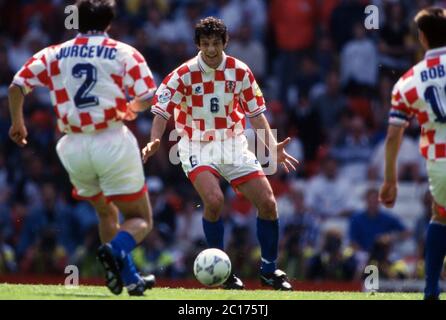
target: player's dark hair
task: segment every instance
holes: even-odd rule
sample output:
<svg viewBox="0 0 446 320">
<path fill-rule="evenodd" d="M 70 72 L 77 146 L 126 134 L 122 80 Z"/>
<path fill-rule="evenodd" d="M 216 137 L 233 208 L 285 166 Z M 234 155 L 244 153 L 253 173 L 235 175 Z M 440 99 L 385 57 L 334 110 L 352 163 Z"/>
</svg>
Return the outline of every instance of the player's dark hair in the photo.
<svg viewBox="0 0 446 320">
<path fill-rule="evenodd" d="M 214 17 L 209 17 L 200 20 L 195 27 L 195 44 L 199 46 L 201 36 L 205 36 L 208 37 L 213 36 L 220 37 L 225 45 L 229 39 L 228 35 L 227 28 L 223 21 Z"/>
<path fill-rule="evenodd" d="M 115 10 L 116 4 L 115 0 L 77 0 L 76 5 L 78 7 L 79 15 L 79 31 L 82 33 L 86 33 L 90 31 L 97 31 L 102 32 L 106 30 L 111 23 L 115 16 Z"/>
<path fill-rule="evenodd" d="M 442 8 L 436 7 L 430 7 L 420 11 L 416 16 L 414 20 L 419 30 L 423 32 L 425 36 L 428 43 L 430 49 L 446 46 L 446 10 Z"/>
</svg>

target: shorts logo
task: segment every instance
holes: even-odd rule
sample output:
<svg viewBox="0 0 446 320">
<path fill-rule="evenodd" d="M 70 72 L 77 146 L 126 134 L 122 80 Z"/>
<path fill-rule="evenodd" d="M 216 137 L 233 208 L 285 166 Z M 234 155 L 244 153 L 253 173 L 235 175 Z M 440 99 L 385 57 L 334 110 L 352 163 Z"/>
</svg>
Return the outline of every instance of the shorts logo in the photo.
<svg viewBox="0 0 446 320">
<path fill-rule="evenodd" d="M 227 81 L 226 84 L 227 92 L 231 93 L 234 92 L 235 88 L 235 86 L 236 86 L 234 81 Z"/>
<path fill-rule="evenodd" d="M 190 156 L 189 160 L 191 164 L 191 166 L 193 169 L 196 165 L 197 167 L 198 162 L 197 157 L 195 155 L 191 155 L 193 156 Z"/>
<path fill-rule="evenodd" d="M 167 89 L 162 90 L 158 96 L 158 101 L 162 104 L 164 104 L 170 101 L 171 97 L 171 94 L 170 90 L 166 88 Z"/>
<path fill-rule="evenodd" d="M 201 86 L 197 86 L 194 91 L 196 95 L 203 93 L 202 92 L 202 87 Z"/>
</svg>

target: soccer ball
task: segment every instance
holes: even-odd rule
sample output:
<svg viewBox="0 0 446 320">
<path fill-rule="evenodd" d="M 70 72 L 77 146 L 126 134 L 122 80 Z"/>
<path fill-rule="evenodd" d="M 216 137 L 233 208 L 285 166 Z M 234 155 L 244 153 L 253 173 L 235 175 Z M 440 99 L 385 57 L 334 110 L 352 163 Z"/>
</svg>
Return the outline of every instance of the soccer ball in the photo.
<svg viewBox="0 0 446 320">
<path fill-rule="evenodd" d="M 221 250 L 214 248 L 210 249 L 207 249 L 198 254 L 194 262 L 194 272 L 195 276 L 199 282 L 206 286 L 215 287 L 220 285 L 224 283 L 228 278 L 231 272 L 231 262 L 227 254 Z"/>
</svg>

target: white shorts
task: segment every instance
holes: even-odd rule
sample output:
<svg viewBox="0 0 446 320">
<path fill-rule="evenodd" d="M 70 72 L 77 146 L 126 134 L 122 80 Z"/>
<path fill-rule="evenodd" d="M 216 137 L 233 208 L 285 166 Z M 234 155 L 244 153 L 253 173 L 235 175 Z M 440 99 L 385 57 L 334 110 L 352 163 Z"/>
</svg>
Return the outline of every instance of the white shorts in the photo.
<svg viewBox="0 0 446 320">
<path fill-rule="evenodd" d="M 103 194 L 109 200 L 130 201 L 138 198 L 147 191 L 145 181 L 142 162 L 137 141 L 133 134 L 125 125 L 124 125 L 94 133 L 85 133 L 67 134 L 58 141 L 56 148 L 58 156 L 69 175 L 70 180 L 73 186 L 73 196 L 80 200 L 94 200 Z"/>
<path fill-rule="evenodd" d="M 237 186 L 252 179 L 265 176 L 260 164 L 255 155 L 248 148 L 248 143 L 245 135 L 240 135 L 233 138 L 222 141 L 212 141 L 208 142 L 192 141 L 185 137 L 180 140 L 178 144 L 179 155 L 183 170 L 190 180 L 194 182 L 198 174 L 204 171 L 209 171 L 218 177 L 222 177 L 230 183 L 236 190 Z"/>
<path fill-rule="evenodd" d="M 446 209 L 446 161 L 435 161 L 429 160 L 426 161 L 428 177 L 429 177 L 429 186 L 432 196 L 437 204 Z"/>
</svg>

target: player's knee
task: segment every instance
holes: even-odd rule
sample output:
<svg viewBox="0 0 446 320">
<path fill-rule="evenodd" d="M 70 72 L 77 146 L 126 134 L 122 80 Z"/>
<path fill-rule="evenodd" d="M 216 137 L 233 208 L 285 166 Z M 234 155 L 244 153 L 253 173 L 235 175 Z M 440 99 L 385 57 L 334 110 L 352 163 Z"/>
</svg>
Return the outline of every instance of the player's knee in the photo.
<svg viewBox="0 0 446 320">
<path fill-rule="evenodd" d="M 204 203 L 206 211 L 210 212 L 212 215 L 216 215 L 218 216 L 223 208 L 224 202 L 224 198 L 223 194 L 219 193 L 211 193 L 205 197 L 207 198 L 203 200 L 206 203 Z"/>
<path fill-rule="evenodd" d="M 151 219 L 144 219 L 140 226 L 142 231 L 144 234 L 148 234 L 152 229 L 153 227 L 153 223 Z"/>
<path fill-rule="evenodd" d="M 269 196 L 264 198 L 260 201 L 258 209 L 259 213 L 259 216 L 266 219 L 273 220 L 278 218 L 277 208 L 277 204 L 273 196 Z"/>
</svg>

